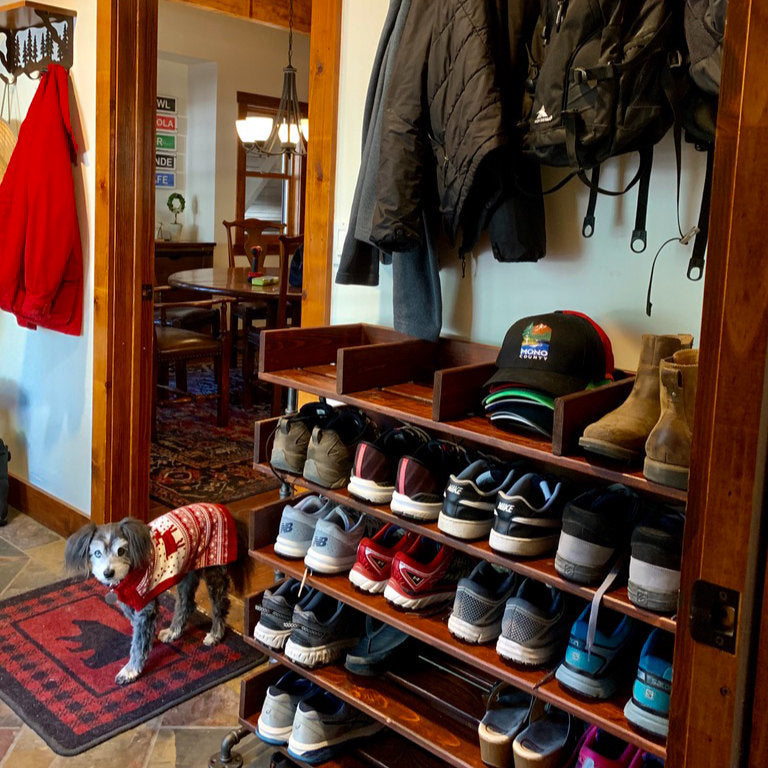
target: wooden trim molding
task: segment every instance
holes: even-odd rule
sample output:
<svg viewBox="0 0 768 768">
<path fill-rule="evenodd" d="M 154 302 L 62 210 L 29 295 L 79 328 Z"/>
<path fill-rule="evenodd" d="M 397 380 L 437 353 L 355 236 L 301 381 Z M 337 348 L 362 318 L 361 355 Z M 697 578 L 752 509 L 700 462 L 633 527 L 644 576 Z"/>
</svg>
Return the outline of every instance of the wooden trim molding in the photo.
<svg viewBox="0 0 768 768">
<path fill-rule="evenodd" d="M 67 537 L 89 521 L 80 511 L 56 498 L 39 488 L 24 481 L 9 473 L 9 504 L 38 522 L 62 536 Z"/>
<path fill-rule="evenodd" d="M 756 590 L 762 589 L 760 540 L 766 464 L 765 445 L 768 342 L 768 261 L 757 256 L 764 251 L 765 214 L 759 202 L 768 198 L 768 158 L 765 153 L 766 132 L 765 103 L 768 74 L 764 64 L 764 43 L 768 36 L 768 15 L 750 0 L 733 0 L 729 3 L 717 130 L 693 445 L 686 523 L 679 624 L 676 641 L 668 767 L 700 768 L 743 765 L 751 690 L 748 660 L 758 634 L 759 616 L 755 616 Z M 735 654 L 693 641 L 690 632 L 691 590 L 698 579 L 737 591 L 740 597 Z"/>
<path fill-rule="evenodd" d="M 235 17 L 249 19 L 270 26 L 288 28 L 288 0 L 178 0 L 185 4 Z M 313 0 L 294 0 L 294 29 L 309 34 Z"/>
<path fill-rule="evenodd" d="M 129 514 L 146 520 L 148 506 L 149 472 L 152 323 L 151 291 L 154 214 L 154 123 L 156 86 L 157 0 L 98 0 L 97 33 L 96 199 L 95 216 L 93 457 L 92 520 L 97 523 L 119 519 Z"/>
<path fill-rule="evenodd" d="M 341 3 L 336 0 L 314 0 L 312 7 L 312 33 L 310 39 L 309 121 L 311 129 L 308 147 L 305 215 L 304 280 L 305 296 L 302 308 L 302 325 L 311 326 L 328 324 L 330 317 L 334 206 L 334 188 L 338 111 L 338 93 L 341 41 Z"/>
</svg>

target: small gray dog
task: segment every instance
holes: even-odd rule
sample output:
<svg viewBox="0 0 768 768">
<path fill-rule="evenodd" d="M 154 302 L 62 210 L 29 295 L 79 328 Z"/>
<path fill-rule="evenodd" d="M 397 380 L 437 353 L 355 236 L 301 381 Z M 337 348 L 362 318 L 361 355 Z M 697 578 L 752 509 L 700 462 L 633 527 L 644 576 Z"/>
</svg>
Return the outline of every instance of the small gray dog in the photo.
<svg viewBox="0 0 768 768">
<path fill-rule="evenodd" d="M 171 626 L 158 632 L 158 639 L 166 644 L 180 637 L 195 606 L 195 593 L 202 575 L 211 601 L 212 626 L 203 641 L 206 646 L 217 644 L 225 634 L 225 620 L 229 609 L 227 564 L 236 559 L 237 545 L 233 519 L 226 507 L 214 504 L 194 504 L 171 511 L 147 524 L 129 517 L 118 522 L 99 526 L 89 523 L 68 538 L 64 559 L 69 570 L 94 577 L 114 592 L 121 609 L 133 626 L 129 660 L 114 679 L 120 685 L 134 682 L 142 672 L 153 643 L 157 610 L 156 597 L 171 586 L 177 585 L 177 596 Z"/>
</svg>

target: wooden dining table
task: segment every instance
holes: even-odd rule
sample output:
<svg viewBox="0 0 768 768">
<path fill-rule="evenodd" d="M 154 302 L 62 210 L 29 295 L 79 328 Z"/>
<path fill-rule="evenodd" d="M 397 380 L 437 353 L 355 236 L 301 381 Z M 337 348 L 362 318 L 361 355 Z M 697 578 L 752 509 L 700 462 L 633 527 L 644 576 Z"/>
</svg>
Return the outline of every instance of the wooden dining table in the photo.
<svg viewBox="0 0 768 768">
<path fill-rule="evenodd" d="M 279 284 L 263 286 L 252 285 L 247 276 L 249 271 L 249 267 L 213 267 L 179 271 L 168 276 L 168 284 L 174 287 L 183 288 L 222 295 L 226 295 L 245 300 L 256 300 L 277 301 L 279 297 Z M 302 296 L 302 288 L 289 286 L 286 295 L 289 301 L 300 301 Z M 265 274 L 270 274 L 270 270 L 266 269 Z"/>
</svg>

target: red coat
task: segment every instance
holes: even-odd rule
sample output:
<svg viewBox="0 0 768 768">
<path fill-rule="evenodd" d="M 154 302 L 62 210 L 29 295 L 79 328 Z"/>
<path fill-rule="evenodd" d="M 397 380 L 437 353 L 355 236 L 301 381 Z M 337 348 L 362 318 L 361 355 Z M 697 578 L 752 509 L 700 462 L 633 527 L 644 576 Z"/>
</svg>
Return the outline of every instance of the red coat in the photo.
<svg viewBox="0 0 768 768">
<path fill-rule="evenodd" d="M 38 325 L 77 336 L 81 331 L 83 307 L 83 267 L 80 236 L 75 201 L 72 167 L 77 151 L 70 122 L 67 71 L 58 64 L 50 64 L 47 73 L 43 74 L 25 119 L 21 126 L 17 143 L 0 186 L 0 308 L 14 313 L 20 325 L 33 328 Z"/>
</svg>

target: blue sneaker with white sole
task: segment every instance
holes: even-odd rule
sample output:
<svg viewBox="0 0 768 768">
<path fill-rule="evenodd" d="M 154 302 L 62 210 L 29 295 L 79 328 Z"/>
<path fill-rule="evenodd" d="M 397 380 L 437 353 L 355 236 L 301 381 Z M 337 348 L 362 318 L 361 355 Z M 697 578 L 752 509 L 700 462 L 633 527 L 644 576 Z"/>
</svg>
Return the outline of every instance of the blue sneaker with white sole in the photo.
<svg viewBox="0 0 768 768">
<path fill-rule="evenodd" d="M 366 517 L 360 513 L 339 505 L 332 508 L 324 518 L 317 522 L 310 546 L 304 558 L 305 565 L 313 571 L 322 574 L 334 574 L 349 570 L 355 563 L 358 546 L 366 531 Z"/>
<path fill-rule="evenodd" d="M 628 657 L 635 651 L 637 634 L 636 624 L 630 617 L 604 610 L 600 611 L 593 643 L 591 649 L 587 648 L 588 627 L 591 605 L 587 605 L 572 626 L 564 660 L 557 668 L 555 676 L 563 687 L 583 696 L 595 699 L 608 699 L 614 694 L 625 677 L 628 666 Z"/>
<path fill-rule="evenodd" d="M 631 699 L 627 703 L 624 709 L 625 716 L 630 723 L 639 729 L 661 737 L 667 737 L 669 722 L 669 708 L 673 669 L 672 663 L 674 644 L 674 637 L 669 633 L 657 628 L 652 631 L 643 646 L 641 653 Z"/>
<path fill-rule="evenodd" d="M 289 671 L 268 687 L 257 724 L 257 734 L 261 740 L 267 743 L 277 745 L 286 745 L 292 732 L 293 723 L 297 707 L 301 700 L 320 690 L 319 686 L 302 677 L 293 671 Z"/>
</svg>

